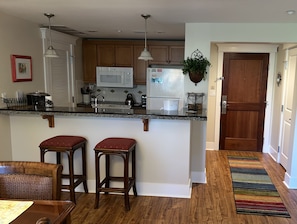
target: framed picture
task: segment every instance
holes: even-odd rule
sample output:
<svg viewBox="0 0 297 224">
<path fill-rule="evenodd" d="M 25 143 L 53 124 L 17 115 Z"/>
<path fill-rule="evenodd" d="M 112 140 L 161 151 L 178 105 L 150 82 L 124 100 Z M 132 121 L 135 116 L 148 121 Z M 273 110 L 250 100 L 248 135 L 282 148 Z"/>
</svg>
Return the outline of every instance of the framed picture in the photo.
<svg viewBox="0 0 297 224">
<path fill-rule="evenodd" d="M 31 56 L 12 55 L 11 54 L 11 58 L 12 76 L 13 82 L 32 81 L 32 61 Z"/>
</svg>

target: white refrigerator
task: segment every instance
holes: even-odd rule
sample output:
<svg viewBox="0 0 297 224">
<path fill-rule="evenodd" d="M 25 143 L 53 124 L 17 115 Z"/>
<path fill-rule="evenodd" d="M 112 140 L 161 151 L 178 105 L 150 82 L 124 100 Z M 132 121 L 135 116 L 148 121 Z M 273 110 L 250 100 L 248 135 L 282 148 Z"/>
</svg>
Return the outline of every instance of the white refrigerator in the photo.
<svg viewBox="0 0 297 224">
<path fill-rule="evenodd" d="M 146 110 L 181 110 L 184 106 L 184 75 L 181 68 L 167 68 L 158 67 L 154 68 L 147 68 L 147 101 Z"/>
</svg>

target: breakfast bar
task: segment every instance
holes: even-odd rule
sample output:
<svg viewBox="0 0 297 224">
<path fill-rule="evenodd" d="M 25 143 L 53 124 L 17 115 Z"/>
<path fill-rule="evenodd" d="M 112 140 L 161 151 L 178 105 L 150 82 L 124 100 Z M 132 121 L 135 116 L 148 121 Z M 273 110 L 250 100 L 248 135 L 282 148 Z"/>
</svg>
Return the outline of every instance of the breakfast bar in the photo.
<svg viewBox="0 0 297 224">
<path fill-rule="evenodd" d="M 0 134 L 9 138 L 3 139 L 5 145 L 11 145 L 11 160 L 36 161 L 40 160 L 39 150 L 38 146 L 43 140 L 56 135 L 78 135 L 87 138 L 87 179 L 90 192 L 95 192 L 95 165 L 94 146 L 100 141 L 109 137 L 122 137 L 133 138 L 137 141 L 136 150 L 136 187 L 139 195 L 190 198 L 192 182 L 205 183 L 205 171 L 206 117 L 204 110 L 197 113 L 189 113 L 185 111 L 151 111 L 140 108 L 124 109 L 112 109 L 73 107 L 58 107 L 39 109 L 29 106 L 0 109 L 0 120 L 4 125 L 0 127 Z M 116 175 L 122 172 L 121 162 L 116 160 L 113 164 L 112 170 Z M 55 155 L 49 153 L 46 158 L 47 162 L 55 162 Z M 80 158 L 74 158 L 79 168 Z M 83 186 L 79 186 L 77 191 L 83 191 Z M 10 133 L 4 133 L 6 129 L 9 126 Z M 64 170 L 68 171 L 65 165 Z"/>
</svg>

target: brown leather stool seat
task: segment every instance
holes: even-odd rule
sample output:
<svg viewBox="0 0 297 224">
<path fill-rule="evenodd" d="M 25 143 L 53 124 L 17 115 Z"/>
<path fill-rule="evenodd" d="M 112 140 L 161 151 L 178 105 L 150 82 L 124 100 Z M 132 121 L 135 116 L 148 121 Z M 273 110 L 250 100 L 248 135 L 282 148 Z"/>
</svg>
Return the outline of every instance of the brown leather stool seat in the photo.
<svg viewBox="0 0 297 224">
<path fill-rule="evenodd" d="M 103 140 L 96 145 L 94 149 L 95 153 L 96 181 L 96 191 L 95 208 L 98 208 L 100 192 L 105 192 L 107 195 L 109 192 L 122 193 L 124 194 L 125 204 L 126 211 L 130 210 L 129 196 L 129 192 L 132 186 L 133 188 L 133 192 L 136 197 L 137 195 L 136 186 L 135 182 L 136 172 L 135 168 L 136 164 L 135 160 L 136 156 L 136 140 L 129 138 L 107 138 Z M 118 156 L 122 158 L 124 162 L 124 175 L 121 177 L 110 176 L 110 156 Z M 100 158 L 105 155 L 105 177 L 101 182 L 100 173 Z M 116 188 L 110 187 L 110 181 L 120 181 L 124 183 L 122 188 Z M 129 174 L 129 161 L 130 153 L 132 153 L 132 173 L 130 178 Z"/>
<path fill-rule="evenodd" d="M 62 178 L 66 178 L 69 180 L 69 184 L 62 185 L 61 189 L 66 189 L 70 191 L 70 197 L 72 202 L 76 203 L 75 196 L 75 189 L 79 184 L 83 183 L 85 193 L 88 193 L 86 167 L 86 144 L 87 140 L 83 137 L 79 136 L 60 135 L 45 140 L 39 144 L 40 152 L 40 156 L 41 162 L 45 162 L 45 152 L 56 152 L 56 158 L 57 164 L 61 164 L 61 153 L 65 153 L 68 158 L 69 174 L 62 174 Z M 77 149 L 81 149 L 82 154 L 82 174 L 74 174 L 74 154 Z"/>
</svg>

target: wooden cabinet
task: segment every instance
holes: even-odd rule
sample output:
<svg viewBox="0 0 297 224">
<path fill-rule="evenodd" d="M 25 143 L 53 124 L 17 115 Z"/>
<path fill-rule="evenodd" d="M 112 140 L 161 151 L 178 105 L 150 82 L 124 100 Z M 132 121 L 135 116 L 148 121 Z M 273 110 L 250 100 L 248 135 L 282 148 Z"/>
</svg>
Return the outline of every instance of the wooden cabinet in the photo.
<svg viewBox="0 0 297 224">
<path fill-rule="evenodd" d="M 137 40 L 83 40 L 83 60 L 84 82 L 89 83 L 96 83 L 96 66 L 105 66 L 128 67 L 133 67 L 134 73 L 134 84 L 139 85 L 146 85 L 146 71 L 149 64 L 162 65 L 180 65 L 184 58 L 184 41 L 152 41 L 148 43 L 149 49 L 154 59 L 155 60 L 149 62 L 137 59 L 144 48 L 143 41 Z"/>
<path fill-rule="evenodd" d="M 143 50 L 144 48 L 144 46 L 142 45 L 134 45 L 134 64 L 133 68 L 134 80 L 134 84 L 139 85 L 146 85 L 146 71 L 148 66 L 148 62 L 143 60 L 139 60 L 138 58 Z"/>
<path fill-rule="evenodd" d="M 101 45 L 97 45 L 97 62 L 98 66 L 108 66 L 127 67 L 133 67 L 133 45 L 109 45 L 99 44 Z"/>
<path fill-rule="evenodd" d="M 150 64 L 171 65 L 181 65 L 183 60 L 184 60 L 184 45 L 155 45 L 151 44 L 153 45 L 149 45 L 149 50 L 153 58 L 154 59 L 148 63 Z"/>
<path fill-rule="evenodd" d="M 97 48 L 96 44 L 90 44 L 86 43 L 85 45 L 83 42 L 82 54 L 83 52 L 83 76 L 84 82 L 89 83 L 95 83 L 96 81 L 96 75 L 97 57 Z"/>
<path fill-rule="evenodd" d="M 169 46 L 169 58 L 170 64 L 176 64 L 181 65 L 184 59 L 184 46 Z"/>
</svg>

